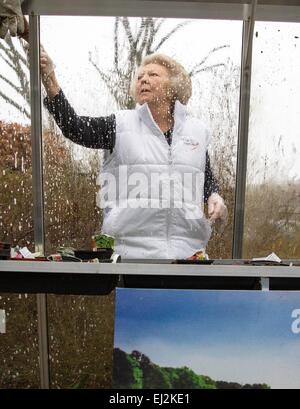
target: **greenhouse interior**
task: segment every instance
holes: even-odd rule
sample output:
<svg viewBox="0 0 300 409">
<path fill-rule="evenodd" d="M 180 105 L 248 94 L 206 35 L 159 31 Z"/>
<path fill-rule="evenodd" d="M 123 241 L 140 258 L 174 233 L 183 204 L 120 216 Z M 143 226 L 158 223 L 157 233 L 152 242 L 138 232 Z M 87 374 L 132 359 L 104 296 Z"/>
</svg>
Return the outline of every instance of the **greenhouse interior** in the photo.
<svg viewBox="0 0 300 409">
<path fill-rule="evenodd" d="M 0 389 L 300 389 L 300 383 L 300 70 L 300 0 L 74 0 L 70 2 L 38 0 L 0 0 Z"/>
</svg>

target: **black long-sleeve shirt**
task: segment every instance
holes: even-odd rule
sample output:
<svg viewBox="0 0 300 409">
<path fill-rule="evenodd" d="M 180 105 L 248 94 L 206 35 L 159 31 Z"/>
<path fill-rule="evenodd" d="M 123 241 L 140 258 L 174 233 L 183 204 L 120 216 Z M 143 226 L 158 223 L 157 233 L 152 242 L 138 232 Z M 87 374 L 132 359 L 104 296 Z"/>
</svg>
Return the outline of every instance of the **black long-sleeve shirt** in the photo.
<svg viewBox="0 0 300 409">
<path fill-rule="evenodd" d="M 114 114 L 108 116 L 98 117 L 78 116 L 66 98 L 62 90 L 52 99 L 45 98 L 44 103 L 49 112 L 52 114 L 57 124 L 62 131 L 65 137 L 78 144 L 88 148 L 99 149 L 107 149 L 112 152 L 114 148 L 116 139 L 116 119 Z M 219 191 L 219 186 L 213 174 L 210 164 L 210 160 L 208 152 L 206 152 L 205 178 L 204 181 L 204 199 L 206 203 L 209 196 L 213 193 Z M 166 139 L 170 146 L 172 142 L 172 133 L 169 131 L 165 133 Z"/>
</svg>

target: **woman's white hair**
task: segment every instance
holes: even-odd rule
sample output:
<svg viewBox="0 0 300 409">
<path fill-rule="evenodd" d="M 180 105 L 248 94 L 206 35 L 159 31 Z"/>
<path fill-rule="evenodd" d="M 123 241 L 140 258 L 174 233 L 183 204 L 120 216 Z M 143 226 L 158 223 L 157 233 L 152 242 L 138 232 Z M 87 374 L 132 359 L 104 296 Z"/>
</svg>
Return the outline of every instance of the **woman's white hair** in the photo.
<svg viewBox="0 0 300 409">
<path fill-rule="evenodd" d="M 163 54 L 150 54 L 143 59 L 140 66 L 141 67 L 145 66 L 149 64 L 157 64 L 162 66 L 166 68 L 169 74 L 170 82 L 170 87 L 172 94 L 173 101 L 179 100 L 182 104 L 186 105 L 188 102 L 192 94 L 192 84 L 191 79 L 189 75 L 182 65 L 175 60 L 168 56 Z M 131 94 L 135 100 L 135 93 L 136 77 L 131 86 Z"/>
</svg>

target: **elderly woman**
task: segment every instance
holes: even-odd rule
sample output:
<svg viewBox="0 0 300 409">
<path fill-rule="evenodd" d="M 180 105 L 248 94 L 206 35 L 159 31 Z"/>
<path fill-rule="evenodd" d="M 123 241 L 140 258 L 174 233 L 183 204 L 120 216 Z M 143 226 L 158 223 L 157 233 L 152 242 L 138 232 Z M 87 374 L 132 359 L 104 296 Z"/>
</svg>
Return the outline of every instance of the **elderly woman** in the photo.
<svg viewBox="0 0 300 409">
<path fill-rule="evenodd" d="M 41 54 L 41 67 L 43 83 L 48 95 L 44 102 L 65 136 L 74 142 L 86 147 L 106 150 L 104 163 L 100 178 L 101 186 L 101 205 L 104 209 L 102 232 L 112 235 L 116 238 L 115 250 L 125 258 L 185 258 L 206 247 L 211 233 L 211 223 L 217 219 L 226 220 L 227 210 L 223 200 L 218 193 L 218 187 L 211 170 L 207 151 L 210 140 L 210 133 L 200 120 L 187 114 L 186 105 L 192 93 L 191 79 L 183 67 L 168 56 L 157 54 L 147 56 L 139 67 L 132 87 L 133 95 L 137 104 L 134 110 L 121 110 L 110 116 L 104 117 L 83 117 L 76 114 L 66 98 L 57 81 L 52 61 L 43 48 Z M 206 220 L 203 210 L 204 201 L 208 202 L 208 213 L 211 220 Z"/>
</svg>

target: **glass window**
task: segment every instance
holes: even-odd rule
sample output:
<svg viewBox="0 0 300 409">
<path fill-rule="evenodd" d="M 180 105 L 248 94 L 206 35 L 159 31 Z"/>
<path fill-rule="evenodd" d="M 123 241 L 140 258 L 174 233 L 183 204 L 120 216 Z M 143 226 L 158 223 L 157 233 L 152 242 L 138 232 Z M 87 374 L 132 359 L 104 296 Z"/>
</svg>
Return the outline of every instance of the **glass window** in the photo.
<svg viewBox="0 0 300 409">
<path fill-rule="evenodd" d="M 112 382 L 112 361 L 114 318 L 114 302 L 115 298 L 114 292 L 107 296 L 58 296 L 48 295 L 49 331 L 49 347 L 51 382 L 51 388 L 111 388 Z"/>
<path fill-rule="evenodd" d="M 0 152 L 0 241 L 10 243 L 13 248 L 18 245 L 22 247 L 26 246 L 34 253 L 34 245 L 32 211 L 32 188 L 30 107 L 29 102 L 29 74 L 27 56 L 22 43 L 17 39 L 13 39 L 8 35 L 4 41 L 0 40 L 0 57 L 1 61 L 0 82 L 0 133 L 1 137 Z M 4 311 L 6 326 L 6 332 L 0 335 L 0 388 L 39 388 L 38 344 L 37 325 L 36 296 L 24 294 L 0 294 L 0 309 Z"/>
<path fill-rule="evenodd" d="M 78 249 L 90 249 L 92 235 L 100 228 L 101 218 L 101 211 L 96 204 L 96 195 L 98 188 L 96 181 L 103 155 L 101 151 L 82 147 L 65 138 L 47 109 L 43 110 L 43 146 L 46 250 L 47 254 L 55 253 L 60 246 Z M 64 296 L 48 295 L 48 300 L 51 383 L 51 388 L 111 388 L 114 317 L 114 292 L 107 296 L 92 297 L 88 296 Z M 89 60 L 89 52 L 94 51 L 93 47 L 97 26 L 101 26 L 102 19 L 67 17 L 41 17 L 41 43 L 53 61 L 57 77 L 63 91 L 78 114 L 86 116 L 106 115 L 109 110 L 105 107 L 110 99 L 104 85 L 99 84 L 94 73 L 95 69 Z M 86 34 L 82 37 L 77 35 L 79 29 Z M 85 35 L 92 41 L 88 43 Z M 46 97 L 45 87 L 43 96 Z"/>
<path fill-rule="evenodd" d="M 46 108 L 43 113 L 44 166 L 45 183 L 46 253 L 55 252 L 59 246 L 71 246 L 75 248 L 90 248 L 91 236 L 102 227 L 103 211 L 97 206 L 96 195 L 99 188 L 96 182 L 102 165 L 111 159 L 110 149 L 90 149 L 74 143 L 74 138 L 78 141 L 78 128 L 94 126 L 86 117 L 108 116 L 121 109 L 132 109 L 135 105 L 132 94 L 131 83 L 143 56 L 155 52 L 164 53 L 180 62 L 191 76 L 193 84 L 193 95 L 188 107 L 188 112 L 202 121 L 212 134 L 212 142 L 209 150 L 211 165 L 229 210 L 229 223 L 224 231 L 216 226 L 208 251 L 211 257 L 231 257 L 232 220 L 238 113 L 239 83 L 242 22 L 234 22 L 143 18 L 65 17 L 41 17 L 41 43 L 51 59 L 46 72 L 53 80 L 53 68 L 59 85 L 50 89 L 44 78 L 44 97 L 47 87 L 51 102 L 46 100 Z M 50 339 L 52 387 L 73 387 L 80 385 L 86 387 L 107 387 L 111 381 L 112 339 L 114 297 L 112 293 L 109 297 L 75 297 L 49 296 Z M 84 123 L 75 121 L 71 110 L 67 111 L 65 124 L 60 122 L 66 108 L 66 100 L 57 92 L 61 89 L 78 116 L 85 117 Z M 105 125 L 112 126 L 109 118 Z M 97 129 L 98 134 L 101 139 L 101 130 Z M 207 39 L 197 44 L 200 38 Z M 90 135 L 87 128 L 84 135 Z M 122 256 L 126 258 L 126 252 Z"/>
<path fill-rule="evenodd" d="M 257 22 L 255 26 L 254 37 L 251 100 L 251 109 L 249 135 L 249 154 L 247 179 L 244 257 L 266 256 L 273 251 L 281 258 L 299 258 L 300 254 L 299 238 L 300 234 L 300 210 L 299 206 L 300 188 L 300 169 L 299 165 L 300 139 L 299 123 L 300 119 L 300 108 L 299 104 L 300 90 L 299 72 L 300 68 L 300 24 L 293 23 Z"/>
<path fill-rule="evenodd" d="M 134 107 L 131 84 L 137 68 L 146 54 L 157 52 L 165 54 L 180 62 L 191 76 L 193 89 L 192 97 L 188 105 L 188 112 L 202 121 L 211 132 L 212 138 L 209 150 L 211 167 L 219 185 L 219 192 L 225 199 L 229 212 L 229 223 L 225 228 L 216 224 L 207 250 L 212 258 L 231 258 L 231 251 L 238 114 L 242 21 L 220 21 L 139 18 L 77 17 L 42 17 L 41 39 L 55 66 L 55 71 L 59 86 L 78 115 L 96 117 L 110 115 L 120 109 L 130 109 Z M 82 148 L 63 137 L 62 133 L 74 140 L 74 135 L 70 134 L 71 118 L 62 132 L 54 125 L 52 116 L 45 110 L 44 117 L 44 141 L 46 225 L 47 251 L 54 251 L 60 245 L 88 247 L 91 235 L 102 227 L 103 211 L 97 207 L 95 197 L 97 191 L 96 178 L 101 165 L 109 155 L 109 150 L 104 151 Z M 125 237 L 132 222 L 124 217 Z M 142 222 L 134 232 L 138 235 L 145 227 Z M 133 258 L 125 249 L 122 257 Z M 120 214 L 116 219 L 117 225 L 122 224 Z M 127 238 L 120 240 L 120 250 Z M 149 235 L 155 236 L 153 225 Z M 143 258 L 147 258 L 147 252 L 141 252 Z M 205 37 L 206 41 L 197 42 Z"/>
</svg>

